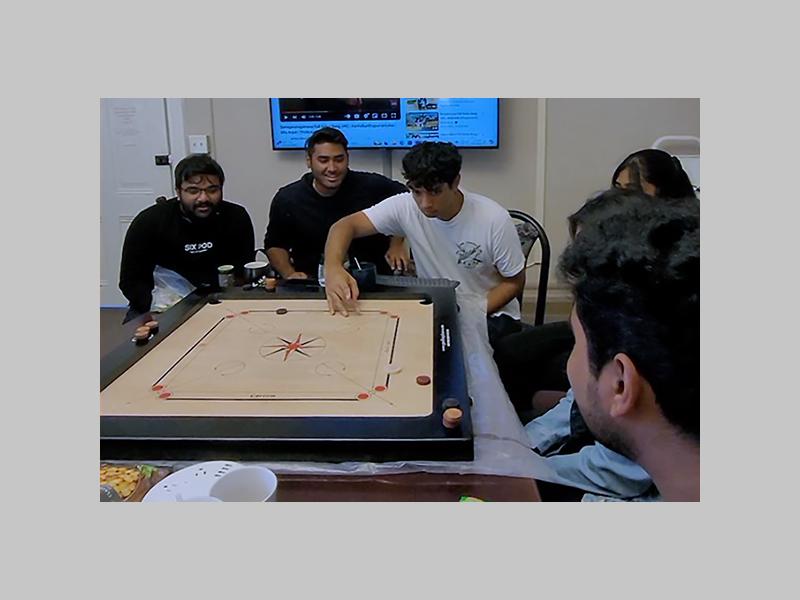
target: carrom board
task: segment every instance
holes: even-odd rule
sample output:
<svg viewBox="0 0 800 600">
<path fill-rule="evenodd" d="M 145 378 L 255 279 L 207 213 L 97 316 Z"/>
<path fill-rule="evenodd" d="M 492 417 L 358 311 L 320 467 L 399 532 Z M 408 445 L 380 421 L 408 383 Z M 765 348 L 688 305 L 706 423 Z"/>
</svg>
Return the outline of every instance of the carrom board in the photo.
<svg viewBox="0 0 800 600">
<path fill-rule="evenodd" d="M 299 293 L 247 295 L 242 293 L 189 297 L 161 317 L 162 327 L 143 348 L 130 343 L 113 354 L 108 365 L 101 364 L 101 454 L 106 458 L 232 458 L 343 460 L 394 460 L 398 458 L 464 459 L 472 456 L 471 422 L 452 290 L 437 289 L 421 294 L 417 291 L 366 294 L 358 314 L 331 316 L 323 297 Z M 442 426 L 443 403 L 457 404 L 466 417 L 455 430 Z"/>
</svg>

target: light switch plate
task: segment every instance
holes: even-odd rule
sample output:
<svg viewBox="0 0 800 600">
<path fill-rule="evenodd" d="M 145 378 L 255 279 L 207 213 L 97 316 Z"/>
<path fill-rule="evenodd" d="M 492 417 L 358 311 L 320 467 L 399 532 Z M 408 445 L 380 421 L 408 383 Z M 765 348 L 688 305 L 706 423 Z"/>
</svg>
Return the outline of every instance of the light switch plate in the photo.
<svg viewBox="0 0 800 600">
<path fill-rule="evenodd" d="M 188 135 L 189 143 L 189 147 L 190 153 L 195 154 L 208 154 L 208 135 Z"/>
</svg>

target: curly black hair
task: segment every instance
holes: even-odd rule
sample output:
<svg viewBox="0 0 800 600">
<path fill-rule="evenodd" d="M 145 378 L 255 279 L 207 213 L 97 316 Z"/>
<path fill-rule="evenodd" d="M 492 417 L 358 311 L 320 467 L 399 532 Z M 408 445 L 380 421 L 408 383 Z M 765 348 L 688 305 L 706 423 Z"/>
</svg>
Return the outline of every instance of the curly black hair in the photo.
<svg viewBox="0 0 800 600">
<path fill-rule="evenodd" d="M 448 142 L 423 142 L 413 147 L 402 159 L 403 175 L 410 186 L 423 188 L 431 192 L 443 183 L 451 186 L 460 173 L 462 162 L 462 158 L 456 146 Z"/>
<path fill-rule="evenodd" d="M 562 254 L 559 263 L 560 274 L 569 284 L 574 296 L 576 312 L 586 335 L 590 368 L 594 377 L 618 352 L 628 355 L 655 392 L 657 403 L 668 421 L 687 434 L 699 440 L 700 302 L 700 225 L 699 202 L 694 198 L 656 201 L 642 194 L 611 190 L 603 193 L 614 201 L 608 205 L 615 207 L 582 224 L 580 233 Z"/>
</svg>

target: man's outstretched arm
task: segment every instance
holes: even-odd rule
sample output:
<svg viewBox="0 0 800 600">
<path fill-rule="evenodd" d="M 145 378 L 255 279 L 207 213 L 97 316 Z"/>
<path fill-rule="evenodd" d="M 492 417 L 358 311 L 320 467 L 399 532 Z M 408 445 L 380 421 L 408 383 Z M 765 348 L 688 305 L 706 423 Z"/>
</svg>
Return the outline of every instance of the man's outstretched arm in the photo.
<svg viewBox="0 0 800 600">
<path fill-rule="evenodd" d="M 358 312 L 357 301 L 359 293 L 356 281 L 345 269 L 343 264 L 352 240 L 378 233 L 369 218 L 362 212 L 358 212 L 337 221 L 329 231 L 325 248 L 325 286 L 328 305 L 332 315 L 339 311 L 346 317 L 349 311 Z"/>
</svg>

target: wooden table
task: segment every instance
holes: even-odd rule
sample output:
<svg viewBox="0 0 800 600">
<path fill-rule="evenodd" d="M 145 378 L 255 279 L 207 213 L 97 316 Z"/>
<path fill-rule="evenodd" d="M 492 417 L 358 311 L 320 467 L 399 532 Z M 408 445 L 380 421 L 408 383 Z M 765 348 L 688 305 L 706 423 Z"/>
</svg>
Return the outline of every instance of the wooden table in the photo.
<svg viewBox="0 0 800 600">
<path fill-rule="evenodd" d="M 541 500 L 535 479 L 489 475 L 440 473 L 424 473 L 420 472 L 385 475 L 334 475 L 278 474 L 279 487 L 276 501 L 289 502 L 455 502 L 466 496 L 492 502 L 533 502 Z M 160 469 L 147 486 L 141 486 L 129 501 L 140 501 L 149 489 L 170 473 L 171 469 Z"/>
<path fill-rule="evenodd" d="M 502 501 L 525 502 L 541 500 L 534 479 L 488 475 L 468 475 L 433 473 L 406 473 L 405 474 L 362 476 L 318 475 L 279 475 L 278 501 L 359 501 L 363 502 L 388 501 L 456 502 L 463 496 L 473 497 L 486 501 Z"/>
</svg>

